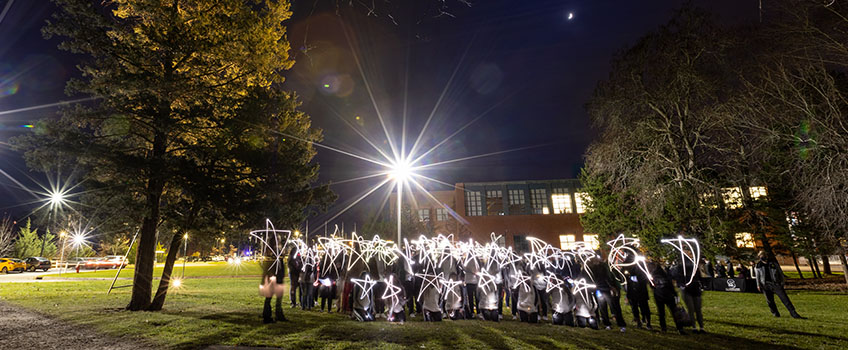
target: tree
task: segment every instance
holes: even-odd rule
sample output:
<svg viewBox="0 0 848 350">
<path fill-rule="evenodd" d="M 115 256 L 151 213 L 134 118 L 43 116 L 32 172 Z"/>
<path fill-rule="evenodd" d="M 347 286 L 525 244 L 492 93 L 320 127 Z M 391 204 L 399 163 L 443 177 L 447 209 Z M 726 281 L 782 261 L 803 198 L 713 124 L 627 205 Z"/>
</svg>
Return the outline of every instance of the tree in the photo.
<svg viewBox="0 0 848 350">
<path fill-rule="evenodd" d="M 703 194 L 714 192 L 716 175 L 711 167 L 713 158 L 722 151 L 714 141 L 724 121 L 717 113 L 728 85 L 724 74 L 719 74 L 725 63 L 726 51 L 730 44 L 708 15 L 699 10 L 685 7 L 666 25 L 644 37 L 635 45 L 615 57 L 610 77 L 599 84 L 587 107 L 594 126 L 600 129 L 600 137 L 587 151 L 584 178 L 599 197 L 598 214 L 590 214 L 581 221 L 590 227 L 600 228 L 610 234 L 627 231 L 640 235 L 647 246 L 660 249 L 659 238 L 679 234 L 698 237 L 704 242 L 718 241 L 715 218 L 702 203 Z M 604 215 L 617 212 L 614 216 Z"/>
<path fill-rule="evenodd" d="M 9 216 L 4 216 L 0 221 L 0 256 L 7 256 L 15 251 L 15 244 L 14 240 L 15 236 L 14 231 L 14 225 L 12 221 Z"/>
<path fill-rule="evenodd" d="M 44 245 L 44 252 L 43 256 L 52 257 L 56 254 L 56 246 L 54 242 L 55 237 L 47 231 L 42 237 L 39 237 L 37 229 L 32 228 L 31 222 L 28 218 L 26 226 L 20 228 L 17 238 L 14 245 L 14 254 L 19 258 L 24 258 L 37 256 L 41 253 L 42 245 Z"/>
<path fill-rule="evenodd" d="M 283 22 L 290 16 L 288 1 L 253 0 L 191 1 L 116 0 L 97 7 L 87 0 L 55 0 L 60 10 L 44 28 L 46 38 L 63 37 L 60 48 L 89 57 L 79 66 L 83 77 L 69 82 L 68 91 L 97 98 L 95 102 L 64 109 L 62 119 L 46 122 L 38 135 L 20 140 L 30 166 L 42 171 L 58 162 L 74 163 L 84 170 L 87 185 L 105 192 L 124 194 L 141 209 L 140 237 L 129 310 L 143 310 L 150 306 L 157 230 L 164 220 L 163 200 L 174 202 L 190 193 L 181 178 L 204 176 L 204 171 L 221 164 L 202 159 L 221 137 L 222 127 L 240 106 L 240 100 L 258 88 L 268 88 L 283 81 L 282 71 L 291 67 Z M 238 169 L 242 164 L 228 163 L 228 170 Z"/>
<path fill-rule="evenodd" d="M 745 129 L 750 138 L 767 146 L 761 155 L 771 163 L 771 178 L 786 194 L 788 200 L 787 213 L 797 221 L 793 239 L 799 248 L 813 255 L 821 254 L 828 269 L 827 255 L 839 251 L 844 270 L 848 270 L 848 264 L 845 260 L 846 248 L 842 243 L 848 236 L 848 180 L 844 175 L 848 169 L 848 130 L 845 126 L 845 112 L 848 107 L 848 80 L 845 76 L 848 56 L 848 6 L 840 2 L 827 4 L 810 1 L 784 0 L 772 3 L 773 15 L 756 38 L 766 38 L 776 44 L 761 52 L 759 67 L 741 73 L 744 89 L 734 104 L 738 123 Z"/>
</svg>

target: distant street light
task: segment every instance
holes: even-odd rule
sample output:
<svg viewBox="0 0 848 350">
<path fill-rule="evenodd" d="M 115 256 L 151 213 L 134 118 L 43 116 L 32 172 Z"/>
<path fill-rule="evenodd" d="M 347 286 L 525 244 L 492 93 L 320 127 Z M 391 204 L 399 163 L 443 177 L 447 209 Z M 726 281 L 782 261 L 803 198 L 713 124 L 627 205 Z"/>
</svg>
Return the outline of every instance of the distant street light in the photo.
<svg viewBox="0 0 848 350">
<path fill-rule="evenodd" d="M 182 278 L 184 278 L 185 274 L 185 269 L 187 257 L 187 247 L 188 233 L 183 234 L 184 246 L 184 260 L 182 272 Z M 180 280 L 176 280 L 175 282 L 175 286 L 178 287 L 177 282 Z"/>
</svg>

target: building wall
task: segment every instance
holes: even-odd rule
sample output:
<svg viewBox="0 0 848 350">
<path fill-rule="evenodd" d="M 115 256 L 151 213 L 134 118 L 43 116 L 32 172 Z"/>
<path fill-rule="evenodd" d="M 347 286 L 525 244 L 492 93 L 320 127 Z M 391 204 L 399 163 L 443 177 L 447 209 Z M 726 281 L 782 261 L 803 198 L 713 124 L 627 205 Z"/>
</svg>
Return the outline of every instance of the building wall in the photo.
<svg viewBox="0 0 848 350">
<path fill-rule="evenodd" d="M 520 249 L 528 236 L 541 239 L 556 247 L 560 247 L 560 235 L 574 235 L 574 241 L 584 241 L 584 232 L 577 213 L 577 202 L 574 198 L 580 187 L 579 180 L 549 180 L 547 181 L 525 181 L 470 183 L 458 183 L 453 191 L 432 191 L 428 194 L 416 192 L 411 197 L 405 193 L 404 200 L 416 213 L 423 209 L 429 218 L 426 222 L 436 234 L 453 234 L 456 239 L 465 240 L 472 238 L 479 241 L 489 241 L 492 233 L 496 236 L 503 236 L 505 245 Z M 481 195 L 480 207 L 470 212 L 466 201 L 468 193 Z M 510 205 L 509 191 L 513 191 L 515 200 L 523 199 L 523 205 Z M 446 207 L 448 214 L 447 220 L 439 220 L 438 209 Z M 396 195 L 392 193 L 390 211 L 392 215 L 396 209 Z M 553 193 L 556 189 L 560 198 L 559 207 L 555 207 Z M 555 209 L 564 207 L 568 207 L 569 213 L 556 213 Z M 487 193 L 500 193 L 500 198 L 486 198 Z M 568 195 L 568 203 L 561 202 L 564 195 Z M 537 195 L 534 202 L 533 190 L 542 195 Z M 543 202 L 538 201 L 541 196 L 545 198 Z M 517 236 L 520 247 L 516 247 Z"/>
</svg>

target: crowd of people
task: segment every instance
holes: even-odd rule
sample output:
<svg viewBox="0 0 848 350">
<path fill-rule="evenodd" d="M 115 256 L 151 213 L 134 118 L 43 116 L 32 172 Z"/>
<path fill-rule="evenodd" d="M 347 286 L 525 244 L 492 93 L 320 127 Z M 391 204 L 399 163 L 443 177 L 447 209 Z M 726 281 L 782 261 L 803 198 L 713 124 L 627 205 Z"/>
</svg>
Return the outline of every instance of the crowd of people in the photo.
<svg viewBox="0 0 848 350">
<path fill-rule="evenodd" d="M 704 264 L 695 239 L 663 240 L 677 248 L 678 253 L 666 262 L 641 256 L 637 239 L 620 237 L 609 243 L 609 254 L 605 257 L 580 241 L 571 249 L 560 249 L 532 238 L 529 252 L 520 254 L 511 248 L 498 245 L 495 237 L 488 243 L 453 241 L 451 237 L 439 236 L 435 238 L 422 237 L 399 246 L 392 242 L 380 239 L 321 237 L 311 246 L 298 239 L 275 244 L 279 249 L 272 252 L 259 293 L 266 297 L 263 318 L 266 323 L 285 319 L 281 305 L 283 282 L 288 269 L 290 305 L 305 310 L 348 313 L 355 320 L 366 322 L 384 318 L 390 322 L 404 322 L 408 318 L 422 317 L 425 321 L 438 322 L 443 320 L 476 319 L 497 322 L 507 317 L 529 323 L 550 322 L 556 325 L 612 329 L 613 324 L 623 333 L 627 326 L 620 301 L 623 292 L 632 313 L 632 323 L 640 328 L 653 329 L 650 301 L 652 293 L 661 331 L 666 332 L 671 317 L 678 333 L 686 335 L 686 326 L 696 333 L 705 333 L 700 283 Z M 782 288 L 782 272 L 775 274 L 774 266 L 764 257 L 757 271 L 763 278 L 762 287 L 776 316 L 773 295 L 777 294 L 793 316 L 797 315 Z M 271 298 L 277 295 L 276 316 L 272 317 Z"/>
</svg>

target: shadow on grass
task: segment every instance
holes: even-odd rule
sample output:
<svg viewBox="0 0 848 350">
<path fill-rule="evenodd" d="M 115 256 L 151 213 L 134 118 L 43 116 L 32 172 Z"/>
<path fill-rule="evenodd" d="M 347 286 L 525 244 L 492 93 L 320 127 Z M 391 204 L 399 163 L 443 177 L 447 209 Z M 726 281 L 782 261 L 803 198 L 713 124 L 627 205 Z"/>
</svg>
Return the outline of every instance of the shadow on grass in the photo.
<svg viewBox="0 0 848 350">
<path fill-rule="evenodd" d="M 836 341 L 848 341 L 848 338 L 844 337 L 840 337 L 817 333 L 813 333 L 807 332 L 790 330 L 778 328 L 755 325 L 745 324 L 733 322 L 723 321 L 718 320 L 714 322 L 742 328 L 754 329 L 763 330 L 772 333 L 794 335 L 810 337 L 817 337 L 830 339 Z"/>
<path fill-rule="evenodd" d="M 186 349 L 218 344 L 278 347 L 300 349 L 316 349 L 328 347 L 372 349 L 391 344 L 409 348 L 430 347 L 434 345 L 446 349 L 473 347 L 481 347 L 503 350 L 515 348 L 553 349 L 568 348 L 590 349 L 597 348 L 633 349 L 637 350 L 658 348 L 739 349 L 799 349 L 795 347 L 773 344 L 725 334 L 713 334 L 680 336 L 675 333 L 663 333 L 632 329 L 623 334 L 617 331 L 594 330 L 544 324 L 531 325 L 510 321 L 495 323 L 476 320 L 448 321 L 429 323 L 414 318 L 402 325 L 380 321 L 365 323 L 350 321 L 347 315 L 335 313 L 330 314 L 286 309 L 285 313 L 289 321 L 266 325 L 262 324 L 258 309 L 248 311 L 209 313 L 195 311 L 171 313 L 181 319 L 171 322 L 200 322 L 213 321 L 222 325 L 213 332 L 191 335 L 185 340 L 172 346 L 178 349 Z M 723 322 L 731 326 L 748 327 L 752 326 Z M 805 336 L 822 336 L 815 334 L 796 332 Z"/>
</svg>

